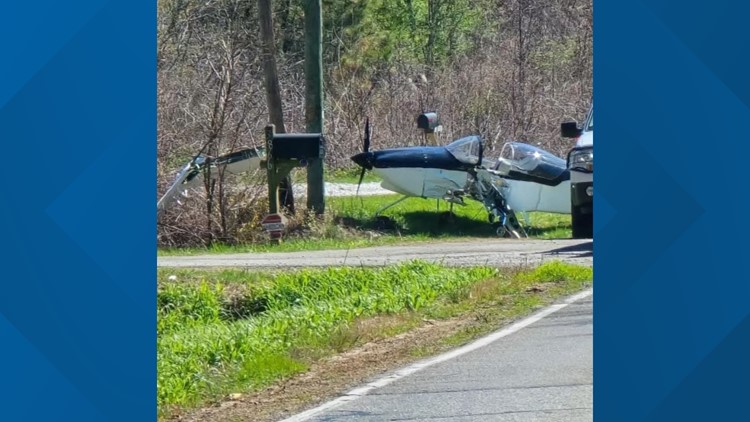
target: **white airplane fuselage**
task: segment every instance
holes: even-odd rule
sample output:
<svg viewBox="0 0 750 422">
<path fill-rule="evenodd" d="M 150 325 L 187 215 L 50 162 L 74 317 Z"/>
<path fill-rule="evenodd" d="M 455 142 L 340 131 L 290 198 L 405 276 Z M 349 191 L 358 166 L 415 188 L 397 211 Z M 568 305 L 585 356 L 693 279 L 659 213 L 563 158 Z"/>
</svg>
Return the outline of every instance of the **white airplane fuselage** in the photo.
<svg viewBox="0 0 750 422">
<path fill-rule="evenodd" d="M 565 214 L 570 214 L 571 210 L 570 197 L 570 181 L 568 180 L 562 182 L 555 186 L 549 186 L 538 183 L 525 181 L 504 179 L 503 193 L 506 200 L 511 209 L 520 212 L 529 212 L 534 211 Z"/>
<path fill-rule="evenodd" d="M 390 168 L 372 168 L 373 173 L 384 179 L 380 185 L 384 188 L 403 195 L 424 198 L 445 198 L 453 191 L 465 189 L 469 180 L 469 174 L 465 171 L 412 167 L 392 167 Z M 566 214 L 570 214 L 570 181 L 564 181 L 555 186 L 549 186 L 533 182 L 513 180 L 503 178 L 499 183 L 502 187 L 503 194 L 510 207 L 514 210 L 520 212 L 531 212 L 535 211 Z"/>
<path fill-rule="evenodd" d="M 450 191 L 464 189 L 467 184 L 469 175 L 465 171 L 448 170 L 432 168 L 406 167 L 397 167 L 393 168 L 373 168 L 371 171 L 383 179 L 381 186 L 386 189 L 399 193 L 403 195 L 425 198 L 442 198 L 449 194 Z"/>
</svg>

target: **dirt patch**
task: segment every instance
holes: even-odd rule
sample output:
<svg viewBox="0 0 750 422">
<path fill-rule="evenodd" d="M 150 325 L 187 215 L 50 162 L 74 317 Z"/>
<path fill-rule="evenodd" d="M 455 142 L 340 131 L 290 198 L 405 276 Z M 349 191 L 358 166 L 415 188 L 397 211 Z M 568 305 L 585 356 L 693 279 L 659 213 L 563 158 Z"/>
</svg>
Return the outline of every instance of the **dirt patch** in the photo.
<svg viewBox="0 0 750 422">
<path fill-rule="evenodd" d="M 246 394 L 231 394 L 221 403 L 167 419 L 168 421 L 195 422 L 277 421 L 305 410 L 348 391 L 372 378 L 422 358 L 415 351 L 427 351 L 437 353 L 450 347 L 444 345 L 441 340 L 469 327 L 481 325 L 473 312 L 459 318 L 437 321 L 423 320 L 417 328 L 392 337 L 371 341 L 361 346 L 315 363 L 307 372 L 280 382 L 263 390 Z M 368 325 L 388 326 L 391 321 L 367 321 Z"/>
</svg>

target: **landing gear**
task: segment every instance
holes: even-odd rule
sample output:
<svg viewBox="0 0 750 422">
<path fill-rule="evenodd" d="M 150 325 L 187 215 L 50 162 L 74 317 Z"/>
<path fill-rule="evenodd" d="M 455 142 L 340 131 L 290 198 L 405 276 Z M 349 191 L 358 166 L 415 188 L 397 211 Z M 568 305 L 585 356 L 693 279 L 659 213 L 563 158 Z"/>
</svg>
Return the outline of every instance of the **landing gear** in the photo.
<svg viewBox="0 0 750 422">
<path fill-rule="evenodd" d="M 507 238 L 524 238 L 528 236 L 523 227 L 518 220 L 514 212 L 507 204 L 501 193 L 493 186 L 491 195 L 485 196 L 484 202 L 488 212 L 488 217 L 489 221 L 493 226 L 498 237 Z"/>
<path fill-rule="evenodd" d="M 514 211 L 507 203 L 501 189 L 503 181 L 498 178 L 494 178 L 492 171 L 480 170 L 475 175 L 476 179 L 476 183 L 472 184 L 471 196 L 475 199 L 483 203 L 488 213 L 488 217 L 489 221 L 493 226 L 498 237 L 513 238 L 522 238 L 529 237 L 518 220 Z"/>
<path fill-rule="evenodd" d="M 498 237 L 507 238 L 524 238 L 528 236 L 524 229 L 518 221 L 513 211 L 508 209 L 503 216 L 500 217 L 499 221 L 495 221 L 494 216 L 490 213 L 490 221 Z"/>
</svg>

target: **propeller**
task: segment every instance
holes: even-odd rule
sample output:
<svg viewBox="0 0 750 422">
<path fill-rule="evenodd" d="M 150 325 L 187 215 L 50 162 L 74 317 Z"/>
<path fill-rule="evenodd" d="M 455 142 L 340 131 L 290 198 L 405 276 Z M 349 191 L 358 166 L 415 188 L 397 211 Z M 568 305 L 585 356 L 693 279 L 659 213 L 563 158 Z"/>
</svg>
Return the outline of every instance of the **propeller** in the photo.
<svg viewBox="0 0 750 422">
<path fill-rule="evenodd" d="M 367 153 L 369 152 L 371 137 L 371 128 L 369 120 L 369 117 L 367 117 L 366 120 L 364 136 L 363 143 L 363 153 Z M 356 194 L 358 196 L 361 184 L 367 169 L 364 165 L 360 174 Z"/>
</svg>

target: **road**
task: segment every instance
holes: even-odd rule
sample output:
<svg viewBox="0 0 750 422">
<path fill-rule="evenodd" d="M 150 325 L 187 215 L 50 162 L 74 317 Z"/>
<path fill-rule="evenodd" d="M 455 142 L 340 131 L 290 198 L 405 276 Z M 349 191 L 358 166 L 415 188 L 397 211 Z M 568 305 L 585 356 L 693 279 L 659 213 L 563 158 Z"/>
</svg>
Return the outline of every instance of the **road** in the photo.
<svg viewBox="0 0 750 422">
<path fill-rule="evenodd" d="M 290 418 L 285 422 L 392 421 L 492 421 L 499 422 L 554 421 L 593 421 L 593 305 L 591 290 L 571 300 L 569 305 L 555 311 L 513 333 L 514 326 L 494 334 L 494 338 L 479 339 L 480 345 L 472 344 L 444 356 L 435 358 L 401 371 L 402 377 L 397 373 L 369 384 L 321 406 Z M 516 324 L 516 328 L 529 322 L 528 318 Z"/>
<path fill-rule="evenodd" d="M 340 266 L 344 265 L 357 266 L 380 266 L 415 259 L 437 262 L 452 266 L 488 265 L 498 267 L 525 265 L 533 265 L 552 260 L 560 260 L 572 263 L 589 266 L 593 266 L 593 241 L 589 240 L 492 239 L 478 239 L 471 241 L 440 241 L 402 246 L 385 246 L 344 250 L 309 251 L 282 253 L 260 253 L 218 254 L 194 256 L 165 256 L 157 258 L 157 266 L 162 267 L 234 267 L 263 269 Z"/>
</svg>

